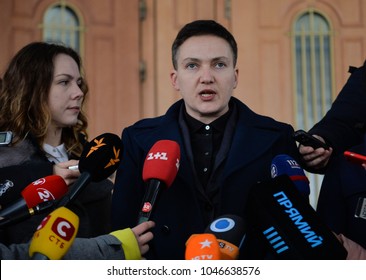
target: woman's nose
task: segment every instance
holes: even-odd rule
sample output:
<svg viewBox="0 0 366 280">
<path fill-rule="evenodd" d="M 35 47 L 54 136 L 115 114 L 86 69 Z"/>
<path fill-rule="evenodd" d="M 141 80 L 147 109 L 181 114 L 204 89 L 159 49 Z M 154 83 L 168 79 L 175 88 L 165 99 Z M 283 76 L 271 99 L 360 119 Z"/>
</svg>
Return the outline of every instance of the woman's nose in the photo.
<svg viewBox="0 0 366 280">
<path fill-rule="evenodd" d="M 210 69 L 208 68 L 204 68 L 203 70 L 202 68 L 201 78 L 200 76 L 201 83 L 212 83 L 214 80 L 214 78 Z"/>
</svg>

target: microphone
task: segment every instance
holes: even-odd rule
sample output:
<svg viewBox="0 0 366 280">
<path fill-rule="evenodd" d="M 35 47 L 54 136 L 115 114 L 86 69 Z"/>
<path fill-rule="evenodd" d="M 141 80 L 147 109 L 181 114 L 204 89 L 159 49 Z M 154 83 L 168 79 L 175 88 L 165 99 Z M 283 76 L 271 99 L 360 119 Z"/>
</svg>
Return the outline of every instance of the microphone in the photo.
<svg viewBox="0 0 366 280">
<path fill-rule="evenodd" d="M 247 208 L 248 218 L 247 216 L 248 223 L 262 240 L 273 254 L 274 258 L 279 259 L 311 259 L 309 260 L 322 259 L 328 260 L 335 259 L 346 259 L 347 252 L 333 233 L 319 217 L 310 204 L 306 202 L 296 189 L 293 182 L 288 175 L 280 175 L 270 180 L 261 182 L 253 186 L 249 194 Z"/>
<path fill-rule="evenodd" d="M 271 177 L 274 178 L 280 175 L 288 175 L 296 187 L 296 188 L 305 198 L 309 203 L 310 188 L 309 181 L 300 165 L 297 162 L 297 161 L 288 155 L 284 154 L 280 154 L 273 158 L 271 165 Z"/>
<path fill-rule="evenodd" d="M 190 236 L 186 243 L 185 260 L 221 260 L 221 254 L 219 244 L 214 234 L 208 233 L 204 233 L 202 234 L 194 234 Z"/>
<path fill-rule="evenodd" d="M 107 178 L 115 172 L 120 163 L 120 156 L 122 148 L 122 144 L 121 140 L 117 135 L 110 133 L 104 133 L 86 144 L 81 155 L 78 166 L 80 173 L 79 177 L 70 188 L 69 192 L 59 201 L 58 206 L 66 206 L 76 198 L 79 194 L 91 181 L 98 182 Z"/>
<path fill-rule="evenodd" d="M 42 220 L 41 224 L 38 227 L 32 238 L 29 249 L 29 256 L 35 260 L 59 260 L 64 256 L 71 246 L 76 236 L 79 225 L 79 220 L 78 216 L 68 209 L 64 207 L 59 207 Z"/>
<path fill-rule="evenodd" d="M 159 140 L 151 148 L 147 155 L 144 163 L 142 176 L 145 183 L 147 183 L 147 188 L 143 199 L 141 208 L 138 219 L 138 224 L 149 220 L 160 189 L 170 187 L 176 176 L 179 168 L 180 158 L 180 148 L 177 142 L 170 140 Z"/>
<path fill-rule="evenodd" d="M 235 215 L 223 215 L 214 220 L 206 229 L 204 232 L 214 234 L 218 241 L 221 254 L 221 260 L 234 260 L 238 259 L 239 255 L 239 251 L 244 241 L 246 234 L 246 226 L 243 219 L 239 216 Z"/>
<path fill-rule="evenodd" d="M 41 211 L 41 209 L 45 209 L 45 205 L 50 205 L 46 207 L 48 208 L 53 205 L 54 201 L 60 198 L 68 191 L 68 187 L 62 177 L 57 175 L 51 175 L 39 179 L 33 182 L 23 189 L 21 193 L 22 198 L 19 199 L 14 203 L 8 207 L 0 211 L 0 226 L 8 225 L 12 223 L 16 222 L 29 217 Z M 38 206 L 42 204 L 42 207 Z"/>
</svg>

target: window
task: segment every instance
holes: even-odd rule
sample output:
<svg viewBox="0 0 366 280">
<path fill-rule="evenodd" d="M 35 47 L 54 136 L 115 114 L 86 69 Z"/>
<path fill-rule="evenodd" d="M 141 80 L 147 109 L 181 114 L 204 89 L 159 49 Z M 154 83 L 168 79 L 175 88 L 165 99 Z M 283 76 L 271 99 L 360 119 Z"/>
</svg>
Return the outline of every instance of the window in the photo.
<svg viewBox="0 0 366 280">
<path fill-rule="evenodd" d="M 310 129 L 314 124 L 322 118 L 330 107 L 332 100 L 333 83 L 332 74 L 332 34 L 330 25 L 326 19 L 319 13 L 309 10 L 298 17 L 293 26 L 292 39 L 293 43 L 294 59 L 295 92 L 296 94 L 295 101 L 296 123 L 297 127 L 306 130 Z"/>
<path fill-rule="evenodd" d="M 82 37 L 84 29 L 80 21 L 80 17 L 76 14 L 75 9 L 73 9 L 65 3 L 67 1 L 61 1 L 58 3 L 53 5 L 47 9 L 44 15 L 42 27 L 43 31 L 43 40 L 47 42 L 63 43 L 71 47 L 80 53 L 81 49 Z"/>
<path fill-rule="evenodd" d="M 301 129 L 308 130 L 325 115 L 332 103 L 332 93 L 334 89 L 333 82 L 332 47 L 332 31 L 328 20 L 321 14 L 310 9 L 299 16 L 295 21 L 292 28 L 293 60 L 295 106 L 294 111 L 296 115 L 296 128 Z M 311 205 L 315 208 L 323 176 L 315 174 L 307 173 L 311 188 L 310 201 Z"/>
</svg>

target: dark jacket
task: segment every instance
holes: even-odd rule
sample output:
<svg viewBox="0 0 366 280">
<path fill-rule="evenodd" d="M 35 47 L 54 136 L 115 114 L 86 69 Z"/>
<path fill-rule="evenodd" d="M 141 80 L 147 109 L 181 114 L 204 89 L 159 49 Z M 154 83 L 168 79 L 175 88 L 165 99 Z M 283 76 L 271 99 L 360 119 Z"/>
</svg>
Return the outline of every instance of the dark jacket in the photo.
<svg viewBox="0 0 366 280">
<path fill-rule="evenodd" d="M 361 165 L 347 161 L 344 156 L 340 153 L 329 166 L 325 174 L 322 184 L 317 206 L 317 211 L 320 216 L 332 230 L 338 234 L 342 234 L 366 248 L 366 172 Z M 366 148 L 365 143 L 348 149 L 358 153 L 366 155 Z M 357 204 L 361 202 L 359 211 L 357 211 Z M 361 214 L 359 218 L 355 217 L 357 213 Z"/>
<path fill-rule="evenodd" d="M 175 140 L 180 146 L 181 154 L 179 171 L 172 185 L 167 189 L 160 192 L 151 220 L 155 221 L 156 225 L 153 230 L 154 236 L 147 257 L 149 259 L 184 259 L 185 243 L 193 233 L 203 233 L 208 224 L 219 215 L 232 214 L 238 215 L 245 219 L 246 211 L 246 200 L 250 189 L 256 182 L 271 178 L 270 167 L 272 159 L 279 154 L 287 154 L 298 160 L 298 153 L 296 145 L 292 137 L 293 129 L 290 125 L 278 122 L 268 117 L 258 115 L 237 99 L 233 97 L 231 101 L 237 106 L 238 116 L 232 141 L 228 143 L 229 151 L 223 165 L 221 174 L 216 182 L 218 191 L 215 200 L 208 194 L 197 187 L 192 167 L 189 162 L 178 121 L 178 117 L 183 101 L 181 100 L 172 105 L 164 116 L 140 121 L 124 130 L 122 134 L 122 138 L 124 149 L 121 163 L 117 172 L 112 207 L 112 225 L 115 229 L 135 226 L 145 190 L 145 186 L 141 176 L 146 155 L 155 142 L 162 139 Z M 228 142 L 224 135 L 223 143 Z"/>
<path fill-rule="evenodd" d="M 350 67 L 349 71 L 351 74 L 346 83 L 332 104 L 331 108 L 323 118 L 308 131 L 312 134 L 316 134 L 322 136 L 334 149 L 334 155 L 341 153 L 346 149 L 362 142 L 366 126 L 366 61 L 360 68 Z"/>
<path fill-rule="evenodd" d="M 6 180 L 10 180 L 14 186 L 3 193 L 0 199 L 2 208 L 6 208 L 17 200 L 22 198 L 20 192 L 32 182 L 40 178 L 48 176 L 53 174 L 53 163 L 49 162 L 45 155 L 35 144 L 30 137 L 24 141 L 13 147 L 0 147 L 0 182 Z M 67 207 L 79 216 L 80 223 L 77 237 L 93 237 L 104 234 L 109 233 L 111 229 L 110 218 L 110 212 L 113 183 L 107 179 L 97 183 L 92 182 L 82 191 L 75 201 Z M 37 227 L 45 216 L 54 209 L 51 209 L 45 213 L 33 216 L 29 219 L 7 227 L 1 230 L 0 241 L 6 245 L 14 243 L 25 243 L 29 241 Z"/>
</svg>

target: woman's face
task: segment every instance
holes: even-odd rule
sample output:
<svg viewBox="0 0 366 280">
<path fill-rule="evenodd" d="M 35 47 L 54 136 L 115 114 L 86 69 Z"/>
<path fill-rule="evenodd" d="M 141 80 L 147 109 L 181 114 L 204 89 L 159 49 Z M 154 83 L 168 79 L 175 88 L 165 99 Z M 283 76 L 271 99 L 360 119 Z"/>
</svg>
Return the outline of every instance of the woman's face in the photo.
<svg viewBox="0 0 366 280">
<path fill-rule="evenodd" d="M 171 72 L 171 80 L 174 87 L 180 93 L 184 100 L 187 112 L 191 116 L 204 123 L 210 123 L 224 114 L 230 109 L 228 104 L 233 92 L 237 85 L 238 74 L 238 70 L 234 65 L 234 57 L 229 43 L 219 37 L 211 35 L 192 36 L 184 42 L 179 48 L 177 55 L 177 69 Z"/>
<path fill-rule="evenodd" d="M 82 80 L 78 66 L 73 58 L 65 54 L 58 54 L 54 59 L 54 75 L 48 99 L 48 105 L 50 109 L 52 119 L 51 122 L 51 126 L 58 128 L 73 126 L 77 123 L 84 95 L 80 87 L 83 81 Z"/>
</svg>

